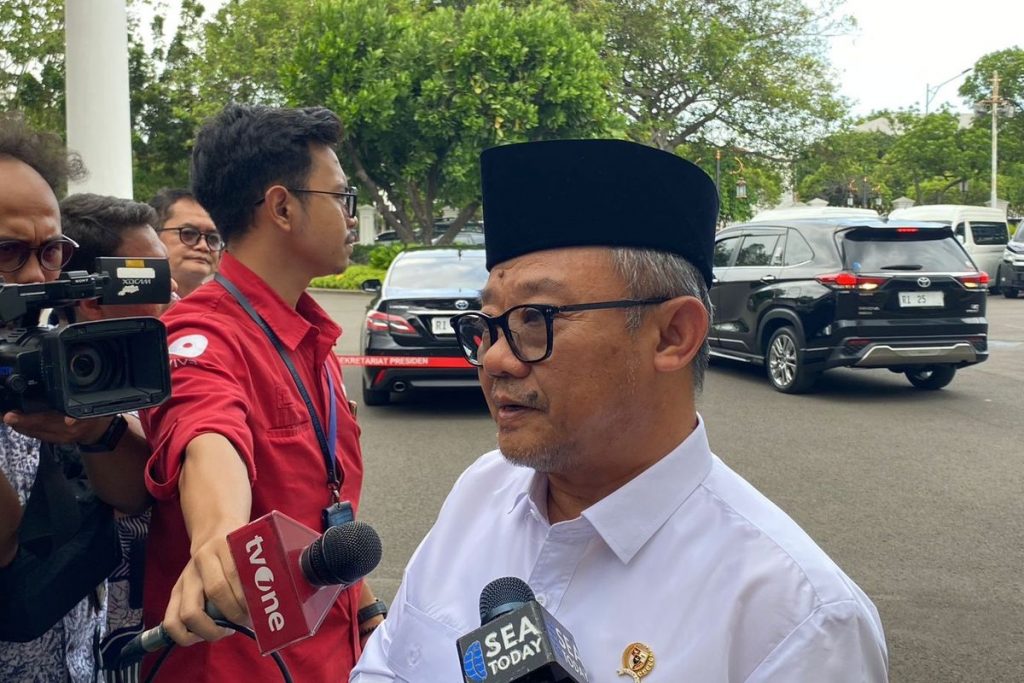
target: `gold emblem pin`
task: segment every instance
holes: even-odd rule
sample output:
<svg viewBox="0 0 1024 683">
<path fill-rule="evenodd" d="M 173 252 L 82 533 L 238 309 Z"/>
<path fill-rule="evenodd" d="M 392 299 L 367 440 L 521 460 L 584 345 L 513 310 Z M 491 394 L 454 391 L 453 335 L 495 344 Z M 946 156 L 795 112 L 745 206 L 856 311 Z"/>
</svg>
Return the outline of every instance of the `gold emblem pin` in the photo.
<svg viewBox="0 0 1024 683">
<path fill-rule="evenodd" d="M 655 657 L 651 649 L 643 643 L 636 642 L 626 646 L 622 656 L 622 668 L 617 671 L 618 675 L 631 677 L 635 683 L 640 683 L 641 679 L 650 673 L 655 664 Z"/>
</svg>

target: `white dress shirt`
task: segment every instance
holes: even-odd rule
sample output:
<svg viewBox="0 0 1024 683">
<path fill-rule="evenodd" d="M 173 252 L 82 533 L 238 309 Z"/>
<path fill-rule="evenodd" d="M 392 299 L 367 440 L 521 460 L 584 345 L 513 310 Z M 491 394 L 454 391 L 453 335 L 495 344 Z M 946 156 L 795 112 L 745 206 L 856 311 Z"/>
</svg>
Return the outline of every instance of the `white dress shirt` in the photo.
<svg viewBox="0 0 1024 683">
<path fill-rule="evenodd" d="M 881 623 L 873 603 L 791 519 L 710 452 L 702 419 L 693 433 L 667 456 L 572 520 L 549 525 L 546 516 L 546 477 L 508 463 L 497 450 L 485 455 L 464 472 L 447 498 L 435 524 L 412 557 L 387 620 L 374 632 L 351 678 L 352 683 L 395 681 L 454 683 L 462 680 L 462 667 L 455 645 L 457 638 L 481 626 L 478 605 L 481 589 L 496 577 L 515 576 L 528 582 L 540 603 L 573 634 L 591 683 L 628 682 L 630 678 L 617 675 L 627 645 L 642 642 L 654 654 L 655 664 L 643 683 L 786 682 L 886 682 L 887 655 Z"/>
</svg>

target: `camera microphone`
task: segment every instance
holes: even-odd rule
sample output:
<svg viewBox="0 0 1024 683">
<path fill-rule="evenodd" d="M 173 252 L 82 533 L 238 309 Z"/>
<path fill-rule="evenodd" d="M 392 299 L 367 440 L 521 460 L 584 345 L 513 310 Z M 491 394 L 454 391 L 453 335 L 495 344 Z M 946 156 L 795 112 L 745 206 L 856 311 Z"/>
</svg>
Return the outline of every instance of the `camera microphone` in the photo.
<svg viewBox="0 0 1024 683">
<path fill-rule="evenodd" d="M 457 642 L 465 683 L 560 683 L 588 683 L 589 679 L 583 665 L 573 636 L 537 602 L 528 584 L 517 577 L 503 577 L 493 581 L 484 588 L 480 597 L 481 627 L 462 637 Z"/>
</svg>

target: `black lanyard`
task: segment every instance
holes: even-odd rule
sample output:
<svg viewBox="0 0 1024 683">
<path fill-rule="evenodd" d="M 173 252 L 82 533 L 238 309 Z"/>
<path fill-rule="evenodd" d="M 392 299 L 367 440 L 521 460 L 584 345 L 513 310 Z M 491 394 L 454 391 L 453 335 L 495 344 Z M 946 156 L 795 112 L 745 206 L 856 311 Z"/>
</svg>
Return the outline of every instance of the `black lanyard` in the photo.
<svg viewBox="0 0 1024 683">
<path fill-rule="evenodd" d="M 287 351 L 277 336 L 262 317 L 257 313 L 248 300 L 228 278 L 219 273 L 214 278 L 237 301 L 250 317 L 261 329 L 274 346 L 288 369 L 308 410 L 325 462 L 329 485 L 336 500 L 339 496 L 344 477 L 343 469 L 338 465 L 336 457 L 337 416 L 333 378 L 326 360 L 324 366 L 329 388 L 329 438 L 325 433 L 323 427 L 304 384 L 295 367 Z"/>
</svg>

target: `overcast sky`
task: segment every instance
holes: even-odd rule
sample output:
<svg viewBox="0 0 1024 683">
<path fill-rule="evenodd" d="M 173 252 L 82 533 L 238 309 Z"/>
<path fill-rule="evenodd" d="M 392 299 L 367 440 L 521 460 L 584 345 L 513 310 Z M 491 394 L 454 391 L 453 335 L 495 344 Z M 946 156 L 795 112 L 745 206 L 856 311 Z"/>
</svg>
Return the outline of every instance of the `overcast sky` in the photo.
<svg viewBox="0 0 1024 683">
<path fill-rule="evenodd" d="M 1012 47 L 1024 47 L 1024 0 L 846 0 L 845 13 L 855 17 L 859 26 L 850 36 L 832 39 L 831 59 L 840 76 L 841 93 L 853 100 L 853 113 L 861 115 L 880 109 L 896 109 L 922 106 L 927 85 L 936 85 L 972 66 L 984 54 Z M 962 112 L 970 109 L 957 97 L 957 89 L 963 80 L 962 76 L 941 87 L 931 102 L 931 111 L 948 102 Z M 224 0 L 203 0 L 210 17 Z M 180 7 L 180 0 L 166 0 L 170 7 Z"/>
<path fill-rule="evenodd" d="M 850 37 L 832 39 L 832 61 L 840 76 L 841 93 L 855 101 L 855 114 L 867 114 L 874 110 L 919 107 L 923 105 L 927 85 L 934 86 L 973 66 L 980 57 L 991 52 L 1013 47 L 1024 48 L 1024 2 L 1020 0 L 976 0 L 953 2 L 930 0 L 846 0 L 845 11 L 856 18 L 859 26 Z M 961 76 L 941 87 L 932 101 L 930 110 L 934 111 L 944 102 L 963 112 L 969 109 L 956 94 L 965 77 Z"/>
</svg>

